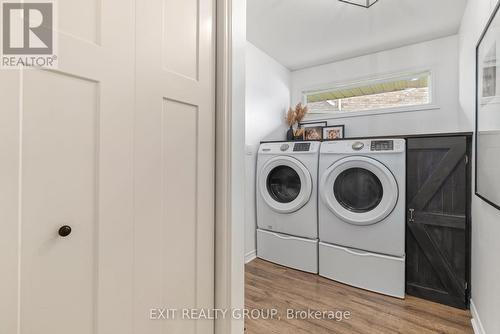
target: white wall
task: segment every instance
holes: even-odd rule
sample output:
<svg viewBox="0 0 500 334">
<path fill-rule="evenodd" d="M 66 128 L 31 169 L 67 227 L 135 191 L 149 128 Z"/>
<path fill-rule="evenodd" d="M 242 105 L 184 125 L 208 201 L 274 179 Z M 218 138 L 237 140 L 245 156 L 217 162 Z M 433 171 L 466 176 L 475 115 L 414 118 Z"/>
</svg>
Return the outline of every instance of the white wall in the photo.
<svg viewBox="0 0 500 334">
<path fill-rule="evenodd" d="M 500 286 L 498 282 L 500 275 L 500 244 L 499 240 L 500 234 L 500 212 L 473 195 L 472 202 L 472 279 L 471 286 L 472 290 L 473 314 L 476 318 L 474 322 L 476 326 L 480 327 L 482 322 L 484 332 L 489 334 L 500 333 Z M 496 4 L 496 0 L 476 0 L 469 1 L 464 15 L 459 35 L 459 75 L 460 79 L 459 94 L 460 107 L 470 127 L 473 127 L 475 118 L 475 48 L 481 34 Z M 482 333 L 479 329 L 476 333 Z"/>
<path fill-rule="evenodd" d="M 255 202 L 255 176 L 256 154 L 260 141 L 270 132 L 284 124 L 284 118 L 290 102 L 290 71 L 250 43 L 247 43 L 246 52 L 246 109 L 245 113 L 246 121 L 246 186 L 245 237 L 245 253 L 250 254 L 255 251 L 256 247 L 255 237 L 256 231 Z"/>
<path fill-rule="evenodd" d="M 378 115 L 348 117 L 328 120 L 329 124 L 345 124 L 347 137 L 356 137 L 407 134 L 417 134 L 445 132 L 472 131 L 470 125 L 459 110 L 458 99 L 458 35 L 448 37 L 377 53 L 292 72 L 292 105 L 302 100 L 302 91 L 328 86 L 337 83 L 348 83 L 380 75 L 403 73 L 418 70 L 431 69 L 434 81 L 435 103 L 440 109 L 424 110 Z M 266 139 L 283 139 L 285 129 L 283 128 L 266 137 Z M 328 119 L 323 115 L 310 115 L 309 119 Z"/>
</svg>

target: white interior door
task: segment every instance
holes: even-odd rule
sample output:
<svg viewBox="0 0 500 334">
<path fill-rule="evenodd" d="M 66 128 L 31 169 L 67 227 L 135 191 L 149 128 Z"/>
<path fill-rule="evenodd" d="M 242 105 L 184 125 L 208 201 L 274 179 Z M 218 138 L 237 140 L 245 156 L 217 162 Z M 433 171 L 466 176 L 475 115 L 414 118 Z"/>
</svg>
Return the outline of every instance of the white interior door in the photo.
<svg viewBox="0 0 500 334">
<path fill-rule="evenodd" d="M 148 319 L 149 308 L 164 307 L 180 310 L 184 308 L 212 308 L 214 304 L 214 173 L 215 157 L 214 104 L 215 59 L 214 48 L 214 0 L 151 0 L 137 2 L 136 9 L 137 39 L 137 85 L 136 98 L 137 108 L 135 137 L 136 143 L 136 201 L 136 295 L 141 296 L 136 303 L 137 314 L 143 315 L 135 322 L 139 333 L 161 333 L 170 334 L 209 333 L 213 331 L 213 321 L 187 321 L 179 313 L 176 319 L 152 321 Z"/>
<path fill-rule="evenodd" d="M 0 70 L 0 269 L 0 334 L 42 334 L 212 333 L 212 321 L 151 321 L 148 314 L 151 308 L 213 307 L 214 281 L 213 237 L 214 223 L 214 78 L 213 0 L 157 0 L 145 1 L 121 0 L 91 1 L 59 0 L 59 68 L 55 70 Z M 58 229 L 63 225 L 70 225 L 73 231 L 66 237 L 58 236 Z"/>
<path fill-rule="evenodd" d="M 57 34 L 59 66 L 58 70 L 0 70 L 1 135 L 0 144 L 0 221 L 0 265 L 2 269 L 0 289 L 0 333 L 53 334 L 132 333 L 133 189 L 133 163 L 134 15 L 132 2 L 123 0 L 91 1 L 58 1 L 59 30 Z M 71 225 L 72 233 L 65 237 L 58 236 L 61 225 Z"/>
</svg>

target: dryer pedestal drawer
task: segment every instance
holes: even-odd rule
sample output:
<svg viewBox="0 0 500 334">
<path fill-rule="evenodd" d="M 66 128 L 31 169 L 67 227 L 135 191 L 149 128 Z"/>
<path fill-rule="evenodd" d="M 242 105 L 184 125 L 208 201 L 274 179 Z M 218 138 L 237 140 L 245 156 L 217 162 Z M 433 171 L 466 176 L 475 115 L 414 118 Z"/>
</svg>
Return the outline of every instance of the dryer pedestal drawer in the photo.
<svg viewBox="0 0 500 334">
<path fill-rule="evenodd" d="M 312 273 L 318 273 L 318 239 L 308 239 L 296 237 L 258 229 L 257 232 L 257 257 L 288 267 Z"/>
<path fill-rule="evenodd" d="M 324 277 L 350 285 L 368 290 L 395 297 L 404 298 L 405 294 L 405 257 L 395 257 L 361 251 L 320 242 L 319 245 L 319 274 Z"/>
</svg>

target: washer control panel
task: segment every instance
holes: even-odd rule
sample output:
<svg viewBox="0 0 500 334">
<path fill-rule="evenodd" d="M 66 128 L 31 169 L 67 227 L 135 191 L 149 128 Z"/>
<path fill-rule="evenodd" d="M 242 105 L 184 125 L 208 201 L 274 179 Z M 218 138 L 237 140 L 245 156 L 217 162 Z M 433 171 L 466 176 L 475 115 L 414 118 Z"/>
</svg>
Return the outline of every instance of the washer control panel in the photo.
<svg viewBox="0 0 500 334">
<path fill-rule="evenodd" d="M 394 149 L 394 141 L 392 140 L 376 140 L 372 141 L 371 142 L 370 150 L 373 151 L 393 151 Z"/>
<path fill-rule="evenodd" d="M 294 154 L 314 154 L 319 151 L 321 142 L 317 141 L 313 141 L 309 142 L 276 142 L 262 143 L 259 148 L 259 153 L 262 154 L 293 155 Z"/>
</svg>

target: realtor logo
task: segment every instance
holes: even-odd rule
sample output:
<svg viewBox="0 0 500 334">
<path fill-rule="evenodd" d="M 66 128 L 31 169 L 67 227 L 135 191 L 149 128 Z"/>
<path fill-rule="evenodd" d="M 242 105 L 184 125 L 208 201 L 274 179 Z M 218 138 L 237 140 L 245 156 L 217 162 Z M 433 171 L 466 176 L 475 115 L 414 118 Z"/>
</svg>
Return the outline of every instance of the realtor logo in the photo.
<svg viewBox="0 0 500 334">
<path fill-rule="evenodd" d="M 55 47 L 54 32 L 54 4 L 52 1 L 36 2 L 14 2 L 10 1 L 2 3 L 2 59 L 1 64 L 3 68 L 34 67 L 45 67 L 54 68 L 57 58 L 54 54 Z"/>
</svg>

